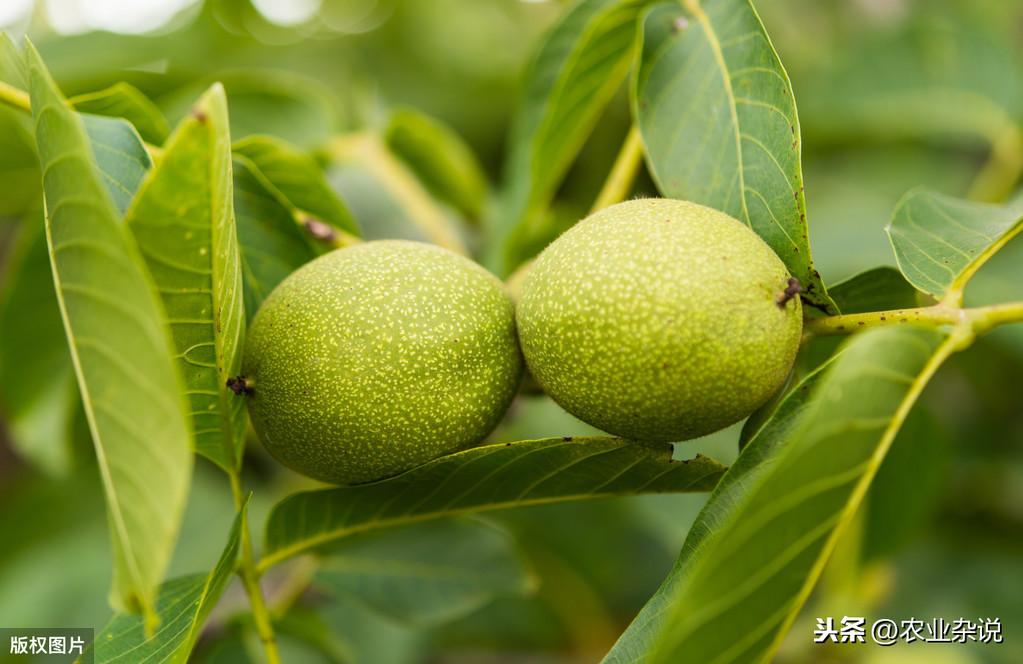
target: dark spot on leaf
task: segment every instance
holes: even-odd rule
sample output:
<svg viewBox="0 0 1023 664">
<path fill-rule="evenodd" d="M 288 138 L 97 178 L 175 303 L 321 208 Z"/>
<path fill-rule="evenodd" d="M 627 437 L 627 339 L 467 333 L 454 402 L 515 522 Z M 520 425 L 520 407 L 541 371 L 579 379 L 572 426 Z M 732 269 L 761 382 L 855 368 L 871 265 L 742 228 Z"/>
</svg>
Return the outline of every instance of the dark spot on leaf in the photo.
<svg viewBox="0 0 1023 664">
<path fill-rule="evenodd" d="M 204 124 L 206 123 L 208 118 L 204 111 L 196 108 L 193 108 L 191 112 L 192 115 L 199 123 Z"/>
<path fill-rule="evenodd" d="M 563 442 L 571 442 L 573 441 L 573 437 L 571 436 L 566 436 L 562 437 L 562 439 Z"/>
</svg>

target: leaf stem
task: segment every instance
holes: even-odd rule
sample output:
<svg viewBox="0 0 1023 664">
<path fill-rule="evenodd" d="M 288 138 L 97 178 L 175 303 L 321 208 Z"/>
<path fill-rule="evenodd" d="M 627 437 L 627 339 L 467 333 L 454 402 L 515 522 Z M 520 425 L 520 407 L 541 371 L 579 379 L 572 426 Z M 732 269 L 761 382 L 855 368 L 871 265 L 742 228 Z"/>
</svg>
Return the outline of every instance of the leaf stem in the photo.
<svg viewBox="0 0 1023 664">
<path fill-rule="evenodd" d="M 608 176 L 590 211 L 592 213 L 624 200 L 630 193 L 642 160 L 644 148 L 639 128 L 634 124 L 630 129 Z"/>
<path fill-rule="evenodd" d="M 963 326 L 978 335 L 1004 323 L 1023 322 L 1023 301 L 973 308 L 962 308 L 943 303 L 924 307 L 832 316 L 808 321 L 806 325 L 806 333 L 817 336 L 851 334 L 861 329 L 911 323 L 934 327 L 945 325 Z"/>
<path fill-rule="evenodd" d="M 456 252 L 465 255 L 468 251 L 452 225 L 451 221 L 425 188 L 391 152 L 377 135 L 366 132 L 335 136 L 326 145 L 326 153 L 337 162 L 354 161 L 364 166 L 386 187 L 413 221 L 432 242 Z"/>
<path fill-rule="evenodd" d="M 8 84 L 0 81 L 0 102 L 9 106 L 27 113 L 31 113 L 31 106 L 29 94 L 26 92 Z M 143 145 L 151 158 L 155 161 L 161 156 L 163 151 L 161 147 L 142 141 Z"/>
<path fill-rule="evenodd" d="M 31 112 L 29 94 L 0 80 L 0 101 L 9 106 L 27 112 Z"/>
<path fill-rule="evenodd" d="M 1011 193 L 1023 172 L 1023 132 L 1013 119 L 1007 117 L 997 128 L 990 131 L 989 139 L 991 144 L 989 157 L 974 179 L 968 193 L 968 199 L 989 202 L 999 202 Z"/>
<path fill-rule="evenodd" d="M 241 522 L 241 559 L 238 573 L 249 599 L 257 632 L 262 643 L 268 664 L 281 664 L 280 657 L 270 615 L 263 596 L 257 566 L 254 558 L 247 518 Z M 228 473 L 236 509 L 240 510 L 244 500 L 238 470 L 233 470 Z"/>
</svg>

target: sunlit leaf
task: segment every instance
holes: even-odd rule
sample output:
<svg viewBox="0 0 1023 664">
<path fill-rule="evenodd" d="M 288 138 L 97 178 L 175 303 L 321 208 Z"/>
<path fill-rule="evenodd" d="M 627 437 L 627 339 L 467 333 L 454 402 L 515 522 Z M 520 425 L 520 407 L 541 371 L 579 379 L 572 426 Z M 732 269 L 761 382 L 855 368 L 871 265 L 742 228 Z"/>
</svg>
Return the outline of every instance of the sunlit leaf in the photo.
<svg viewBox="0 0 1023 664">
<path fill-rule="evenodd" d="M 228 471 L 235 468 L 240 461 L 244 430 L 244 402 L 225 387 L 229 378 L 239 375 L 244 322 L 241 269 L 233 206 L 232 162 L 226 103 L 222 88 L 215 86 L 199 100 L 192 115 L 182 121 L 169 140 L 163 156 L 147 178 L 126 217 L 163 300 L 176 350 L 177 366 L 184 379 L 196 450 Z"/>
<path fill-rule="evenodd" d="M 641 493 L 697 492 L 712 489 L 725 467 L 703 455 L 684 462 L 672 461 L 670 445 L 647 446 L 614 438 L 555 438 L 484 446 L 441 457 L 388 480 L 363 485 L 305 492 L 290 496 L 273 508 L 266 527 L 265 566 L 357 533 L 438 518 L 513 507 Z"/>
<path fill-rule="evenodd" d="M 114 602 L 122 607 L 144 610 L 151 619 L 155 593 L 173 550 L 191 475 L 190 431 L 161 304 L 136 247 L 119 218 L 98 173 L 83 124 L 61 96 L 34 48 L 28 47 L 31 98 L 46 206 L 47 232 L 57 296 L 106 492 L 114 559 Z"/>
<path fill-rule="evenodd" d="M 924 189 L 917 189 L 907 194 L 897 205 L 890 223 L 886 228 L 901 272 L 916 288 L 937 298 L 960 298 L 965 285 L 981 266 L 1023 228 L 1023 203 L 1018 202 L 1007 205 L 984 204 L 955 198 Z"/>
<path fill-rule="evenodd" d="M 834 313 L 834 307 L 811 260 L 800 156 L 800 129 L 790 81 L 759 19 L 749 0 L 686 0 L 682 3 L 657 5 L 644 16 L 641 59 L 634 89 L 634 107 L 653 177 L 663 195 L 696 202 L 724 211 L 754 229 L 779 256 L 804 287 L 803 299 L 820 309 Z"/>
<path fill-rule="evenodd" d="M 321 560 L 317 579 L 330 591 L 354 596 L 379 613 L 405 624 L 426 627 L 437 625 L 470 613 L 498 596 L 523 594 L 531 590 L 535 583 L 519 558 L 514 542 L 504 531 L 483 522 L 464 519 L 447 519 L 367 534 L 343 540 Z"/>
<path fill-rule="evenodd" d="M 108 117 L 123 118 L 133 125 L 143 139 L 156 144 L 162 144 L 167 137 L 169 130 L 167 122 L 159 108 L 137 88 L 125 82 L 119 82 L 105 89 L 72 97 L 69 101 L 79 112 Z"/>
<path fill-rule="evenodd" d="M 675 568 L 606 658 L 606 662 L 748 662 L 769 660 L 815 583 L 841 529 L 852 518 L 911 406 L 943 360 L 956 348 L 957 339 L 937 330 L 911 327 L 880 328 L 854 336 L 841 352 L 795 387 L 755 435 L 717 487 L 691 529 Z"/>
<path fill-rule="evenodd" d="M 492 229 L 490 263 L 500 273 L 510 272 L 525 256 L 520 256 L 516 245 L 548 204 L 610 99 L 625 79 L 632 61 L 637 17 L 645 2 L 641 0 L 583 0 L 564 15 L 549 33 L 529 67 L 512 127 L 501 195 L 501 210 Z"/>
<path fill-rule="evenodd" d="M 236 156 L 234 164 L 234 204 L 243 278 L 245 311 L 248 321 L 252 318 L 266 297 L 278 283 L 296 269 L 318 255 L 297 224 L 289 207 L 274 194 L 252 164 L 244 157 Z"/>
<path fill-rule="evenodd" d="M 478 220 L 481 216 L 488 189 L 487 181 L 481 166 L 471 149 L 455 131 L 437 120 L 410 108 L 402 108 L 391 114 L 384 132 L 384 139 L 388 147 L 413 170 L 435 197 L 448 203 L 471 220 Z"/>
<path fill-rule="evenodd" d="M 170 579 L 160 587 L 156 602 L 156 610 L 160 620 L 159 628 L 147 638 L 143 623 L 136 615 L 116 615 L 96 637 L 94 657 L 97 664 L 144 662 L 148 664 L 183 664 L 188 661 L 192 649 L 210 612 L 216 604 L 233 573 L 240 546 L 241 523 L 248 513 L 244 504 L 232 526 L 224 549 L 214 568 L 207 574 L 197 574 Z"/>
</svg>

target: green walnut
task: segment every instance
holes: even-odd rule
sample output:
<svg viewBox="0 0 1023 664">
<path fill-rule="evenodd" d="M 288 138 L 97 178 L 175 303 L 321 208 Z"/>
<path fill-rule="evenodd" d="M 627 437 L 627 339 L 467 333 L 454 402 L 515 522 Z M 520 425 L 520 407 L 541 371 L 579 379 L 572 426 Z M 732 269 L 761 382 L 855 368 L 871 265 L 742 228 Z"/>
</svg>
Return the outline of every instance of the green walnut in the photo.
<svg viewBox="0 0 1023 664">
<path fill-rule="evenodd" d="M 515 333 L 514 306 L 497 278 L 466 258 L 433 245 L 404 241 L 375 241 L 332 252 L 309 263 L 284 280 L 261 305 L 248 334 L 243 368 L 253 426 L 268 451 L 284 465 L 316 479 L 338 484 L 362 483 L 390 476 L 437 457 L 477 444 L 493 429 L 514 397 L 523 367 Z"/>
<path fill-rule="evenodd" d="M 524 283 L 517 307 L 519 337 L 530 373 L 556 402 L 580 419 L 609 433 L 636 440 L 681 441 L 712 433 L 747 416 L 781 388 L 793 364 L 800 341 L 802 322 L 797 286 L 778 257 L 752 230 L 726 214 L 694 203 L 662 199 L 639 199 L 611 206 L 584 219 L 545 249 L 539 256 Z"/>
</svg>

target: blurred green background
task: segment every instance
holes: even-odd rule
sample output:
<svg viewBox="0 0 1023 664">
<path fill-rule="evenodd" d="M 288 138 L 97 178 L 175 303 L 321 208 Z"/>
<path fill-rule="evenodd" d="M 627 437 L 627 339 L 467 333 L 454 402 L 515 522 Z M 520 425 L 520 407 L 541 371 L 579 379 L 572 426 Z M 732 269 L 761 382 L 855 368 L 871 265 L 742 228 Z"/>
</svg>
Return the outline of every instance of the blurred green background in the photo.
<svg viewBox="0 0 1023 664">
<path fill-rule="evenodd" d="M 523 68 L 542 33 L 566 3 L 509 0 L 1 0 L 0 26 L 14 35 L 30 34 L 68 96 L 128 81 L 156 101 L 172 125 L 211 80 L 225 81 L 231 107 L 234 139 L 255 132 L 277 134 L 313 152 L 339 134 L 382 130 L 393 108 L 412 107 L 447 124 L 468 143 L 489 176 L 491 193 L 499 187 L 504 144 Z M 1018 0 L 760 0 L 756 5 L 792 78 L 802 122 L 808 216 L 817 265 L 829 284 L 894 260 L 882 229 L 900 195 L 921 184 L 952 195 L 998 198 L 1017 195 L 1023 110 L 1023 3 Z M 942 370 L 894 445 L 867 501 L 778 657 L 783 662 L 1021 662 L 1023 649 L 1023 330 L 1007 328 L 985 338 Z M 0 576 L 0 626 L 104 626 L 110 565 L 103 506 L 88 438 L 70 380 L 51 381 L 67 360 L 42 341 L 62 335 L 39 234 L 39 175 L 22 115 L 0 106 Z M 539 583 L 535 593 L 497 599 L 473 614 L 430 630 L 399 624 L 344 596 L 331 601 L 314 587 L 301 595 L 280 625 L 286 662 L 588 662 L 600 659 L 666 574 L 704 497 L 662 496 L 516 510 L 489 518 L 511 533 Z M 825 616 L 1000 618 L 1006 634 L 1001 646 L 813 647 L 813 618 Z M 171 575 L 205 570 L 216 557 L 233 514 L 227 485 L 216 469 L 200 459 L 185 525 Z M 589 208 L 629 124 L 627 98 L 623 92 L 608 111 L 559 192 L 553 213 L 565 226 Z M 329 168 L 332 182 L 345 197 L 368 237 L 419 235 L 358 160 Z M 214 614 L 195 658 L 210 662 L 246 661 L 252 635 L 241 612 L 245 598 L 233 587 Z M 588 433 L 588 429 L 541 396 L 522 396 L 493 440 Z M 966 295 L 977 304 L 1023 298 L 1023 238 L 1018 238 L 981 271 Z M 257 529 L 273 501 L 306 484 L 250 444 L 246 465 Z M 678 447 L 680 456 L 702 451 L 728 463 L 736 456 L 737 427 Z M 443 209 L 460 234 L 472 239 L 474 226 L 451 207 Z M 15 283 L 5 276 L 26 265 L 37 266 Z M 654 194 L 649 178 L 640 178 L 639 192 Z M 3 414 L 30 413 L 11 423 Z"/>
</svg>

